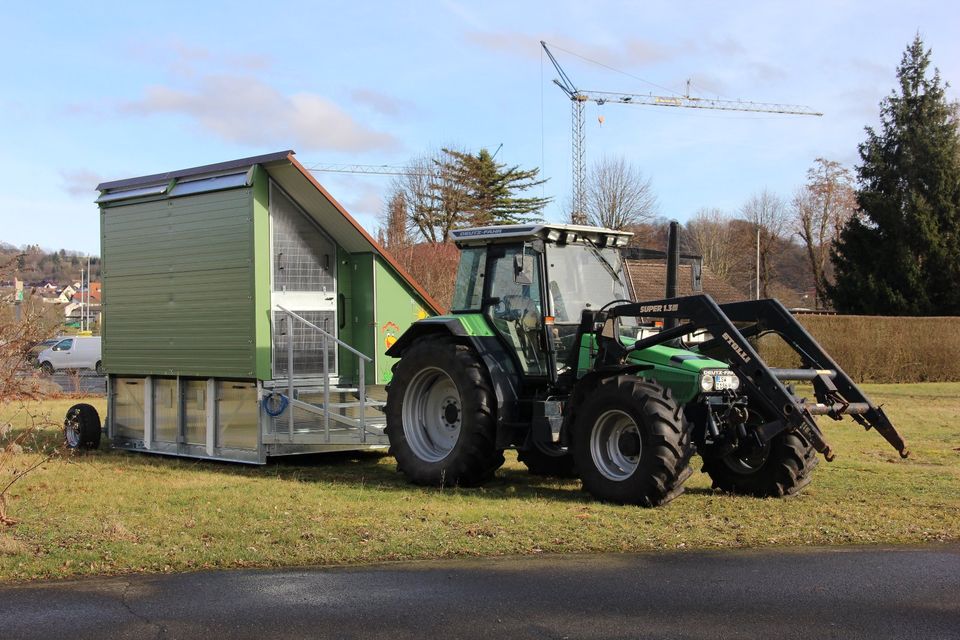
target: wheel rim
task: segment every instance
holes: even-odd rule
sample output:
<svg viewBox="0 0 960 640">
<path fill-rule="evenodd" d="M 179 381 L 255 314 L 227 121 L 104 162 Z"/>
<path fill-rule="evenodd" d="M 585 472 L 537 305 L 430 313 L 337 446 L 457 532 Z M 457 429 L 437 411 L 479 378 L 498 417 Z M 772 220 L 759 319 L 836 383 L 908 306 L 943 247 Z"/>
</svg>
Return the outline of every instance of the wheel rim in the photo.
<svg viewBox="0 0 960 640">
<path fill-rule="evenodd" d="M 77 448 L 80 443 L 80 437 L 78 421 L 78 415 L 75 413 L 69 417 L 65 423 L 65 440 L 68 447 L 73 448 Z"/>
<path fill-rule="evenodd" d="M 766 463 L 769 453 L 771 444 L 767 443 L 761 447 L 756 447 L 746 451 L 739 449 L 728 455 L 723 458 L 724 463 L 732 472 L 742 475 L 749 475 L 757 472 Z"/>
<path fill-rule="evenodd" d="M 419 458 L 428 462 L 437 462 L 445 458 L 454 448 L 459 438 L 462 424 L 462 403 L 457 387 L 447 373 L 437 368 L 427 368 L 418 372 L 411 381 L 404 395 L 402 417 L 404 435 L 413 453 Z"/>
<path fill-rule="evenodd" d="M 642 440 L 639 428 L 633 418 L 622 410 L 609 410 L 601 415 L 593 426 L 590 437 L 590 452 L 596 469 L 609 480 L 622 481 L 631 477 L 638 467 L 642 451 Z"/>
</svg>

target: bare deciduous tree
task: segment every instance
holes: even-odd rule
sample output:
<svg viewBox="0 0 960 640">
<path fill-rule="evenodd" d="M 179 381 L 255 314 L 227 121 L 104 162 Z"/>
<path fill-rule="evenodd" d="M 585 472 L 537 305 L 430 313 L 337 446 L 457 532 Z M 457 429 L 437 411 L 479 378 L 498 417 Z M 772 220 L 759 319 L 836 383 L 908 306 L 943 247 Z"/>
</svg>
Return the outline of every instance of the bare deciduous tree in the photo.
<svg viewBox="0 0 960 640">
<path fill-rule="evenodd" d="M 652 220 L 656 215 L 657 199 L 653 191 L 650 179 L 645 177 L 636 167 L 626 162 L 625 158 L 604 156 L 591 170 L 587 182 L 586 205 L 589 224 L 614 229 L 621 229 Z"/>
<path fill-rule="evenodd" d="M 444 167 L 442 152 L 438 151 L 415 159 L 407 165 L 407 173 L 397 178 L 393 183 L 389 200 L 401 197 L 405 205 L 410 226 L 426 241 L 433 244 L 445 242 L 451 229 L 456 227 L 462 217 L 468 201 L 468 194 L 466 188 L 449 169 Z"/>
<path fill-rule="evenodd" d="M 686 224 L 686 238 L 691 245 L 691 249 L 703 257 L 704 265 L 717 276 L 728 281 L 735 267 L 740 260 L 741 247 L 736 241 L 736 233 L 731 224 L 731 216 L 717 208 L 701 208 Z"/>
<path fill-rule="evenodd" d="M 767 297 L 770 284 L 775 277 L 775 264 L 778 253 L 784 245 L 789 227 L 789 213 L 783 199 L 765 188 L 749 198 L 741 210 L 741 214 L 754 228 L 759 237 L 756 241 L 759 245 L 759 263 L 760 297 Z"/>
<path fill-rule="evenodd" d="M 392 193 L 380 217 L 380 225 L 377 230 L 377 238 L 380 245 L 395 254 L 412 245 L 410 223 L 405 192 L 397 190 Z"/>
<path fill-rule="evenodd" d="M 796 192 L 792 202 L 793 224 L 796 232 L 804 242 L 809 266 L 814 282 L 817 307 L 824 306 L 827 301 L 827 288 L 830 278 L 830 249 L 839 237 L 840 231 L 857 210 L 856 197 L 850 172 L 838 162 L 818 157 L 807 173 L 807 184 Z"/>
</svg>

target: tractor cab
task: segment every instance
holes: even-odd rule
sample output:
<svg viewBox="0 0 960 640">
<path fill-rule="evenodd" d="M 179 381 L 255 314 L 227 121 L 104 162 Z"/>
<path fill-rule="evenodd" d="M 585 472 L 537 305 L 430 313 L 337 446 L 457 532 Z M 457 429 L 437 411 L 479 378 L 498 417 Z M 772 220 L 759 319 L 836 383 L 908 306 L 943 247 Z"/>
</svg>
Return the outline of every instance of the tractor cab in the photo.
<svg viewBox="0 0 960 640">
<path fill-rule="evenodd" d="M 454 230 L 450 234 L 462 253 L 451 307 L 455 314 L 481 314 L 508 345 L 524 375 L 552 379 L 575 366 L 575 342 L 583 311 L 598 311 L 613 302 L 632 300 L 630 285 L 618 247 L 625 246 L 632 233 L 584 226 L 538 224 L 499 226 Z M 624 329 L 636 338 L 636 330 Z"/>
</svg>

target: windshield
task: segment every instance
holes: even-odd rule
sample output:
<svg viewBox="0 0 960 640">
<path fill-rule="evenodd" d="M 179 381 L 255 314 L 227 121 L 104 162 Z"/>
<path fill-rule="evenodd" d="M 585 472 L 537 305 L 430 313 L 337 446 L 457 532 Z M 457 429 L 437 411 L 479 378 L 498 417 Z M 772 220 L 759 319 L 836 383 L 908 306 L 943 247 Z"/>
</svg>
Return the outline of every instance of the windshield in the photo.
<svg viewBox="0 0 960 640">
<path fill-rule="evenodd" d="M 619 250 L 611 248 L 600 249 L 590 245 L 578 244 L 560 245 L 550 244 L 546 247 L 548 267 L 548 286 L 555 323 L 579 323 L 582 310 L 587 309 L 597 310 L 613 300 L 630 298 Z"/>
</svg>

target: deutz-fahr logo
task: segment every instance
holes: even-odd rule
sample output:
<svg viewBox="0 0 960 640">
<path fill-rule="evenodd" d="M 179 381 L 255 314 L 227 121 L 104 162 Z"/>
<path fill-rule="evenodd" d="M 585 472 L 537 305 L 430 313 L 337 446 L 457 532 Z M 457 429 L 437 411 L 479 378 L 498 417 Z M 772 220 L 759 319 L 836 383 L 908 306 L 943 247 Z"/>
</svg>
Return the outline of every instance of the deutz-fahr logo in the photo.
<svg viewBox="0 0 960 640">
<path fill-rule="evenodd" d="M 640 315 L 658 312 L 672 312 L 678 310 L 678 304 L 658 304 L 654 305 L 644 305 L 640 307 Z"/>
<path fill-rule="evenodd" d="M 721 336 L 745 363 L 749 363 L 751 361 L 751 357 L 747 355 L 737 342 L 736 343 L 726 331 Z"/>
</svg>

